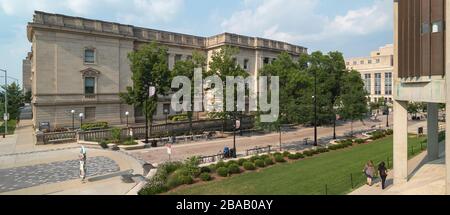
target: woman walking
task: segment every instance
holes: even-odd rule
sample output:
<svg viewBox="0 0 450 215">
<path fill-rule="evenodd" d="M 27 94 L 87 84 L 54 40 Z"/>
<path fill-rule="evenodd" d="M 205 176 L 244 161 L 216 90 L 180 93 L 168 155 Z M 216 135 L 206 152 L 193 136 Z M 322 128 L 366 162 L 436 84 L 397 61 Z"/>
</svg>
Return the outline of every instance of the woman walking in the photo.
<svg viewBox="0 0 450 215">
<path fill-rule="evenodd" d="M 363 171 L 367 178 L 367 185 L 371 186 L 373 185 L 372 183 L 375 172 L 375 168 L 373 162 L 371 161 L 369 161 L 365 166 Z"/>
<path fill-rule="evenodd" d="M 379 174 L 381 178 L 382 186 L 383 191 L 385 188 L 385 184 L 387 176 L 387 173 L 388 171 L 385 166 L 385 162 L 381 162 L 378 167 Z"/>
<path fill-rule="evenodd" d="M 86 161 L 87 159 L 86 150 L 84 146 L 83 145 L 80 151 L 79 157 L 80 169 L 80 179 L 81 177 L 83 184 L 85 181 L 87 168 L 86 167 Z"/>
</svg>

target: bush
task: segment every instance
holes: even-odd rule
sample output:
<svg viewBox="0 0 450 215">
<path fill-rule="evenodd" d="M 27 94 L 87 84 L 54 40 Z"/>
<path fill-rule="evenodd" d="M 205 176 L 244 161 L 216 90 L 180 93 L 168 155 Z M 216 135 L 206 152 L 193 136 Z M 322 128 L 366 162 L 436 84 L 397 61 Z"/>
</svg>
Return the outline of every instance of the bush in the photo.
<svg viewBox="0 0 450 215">
<path fill-rule="evenodd" d="M 104 149 L 108 148 L 108 142 L 104 140 L 103 139 L 100 143 L 99 141 L 99 145 Z"/>
<path fill-rule="evenodd" d="M 244 162 L 243 165 L 244 169 L 249 170 L 255 170 L 256 168 L 254 164 L 255 163 L 249 162 Z"/>
<path fill-rule="evenodd" d="M 376 131 L 371 133 L 373 141 L 374 140 L 380 139 L 384 137 L 385 137 L 385 135 L 383 131 Z"/>
<path fill-rule="evenodd" d="M 137 142 L 132 139 L 127 139 L 129 140 L 124 141 L 121 145 L 131 146 L 134 145 L 138 145 L 138 142 Z"/>
<path fill-rule="evenodd" d="M 209 168 L 211 171 L 211 173 L 216 172 L 217 166 L 215 164 L 211 164 L 210 166 L 209 164 Z"/>
<path fill-rule="evenodd" d="M 269 157 L 268 157 L 264 159 L 264 162 L 266 166 L 273 165 L 274 163 L 273 159 Z"/>
<path fill-rule="evenodd" d="M 283 155 L 279 152 L 276 152 L 272 154 L 273 157 L 277 156 L 281 156 Z"/>
<path fill-rule="evenodd" d="M 200 179 L 203 181 L 211 181 L 212 179 L 211 175 L 208 173 L 205 172 L 200 175 Z"/>
<path fill-rule="evenodd" d="M 167 187 L 171 189 L 172 188 L 178 187 L 178 186 L 186 184 L 191 184 L 193 183 L 193 179 L 191 176 L 187 175 L 185 171 L 180 171 L 179 173 L 177 169 L 171 176 L 170 176 L 167 182 Z"/>
<path fill-rule="evenodd" d="M 216 170 L 218 175 L 222 177 L 227 177 L 229 173 L 229 172 L 228 168 L 224 167 L 221 167 Z"/>
<path fill-rule="evenodd" d="M 365 142 L 365 140 L 361 139 L 357 139 L 356 138 L 355 143 L 360 144 L 366 143 Z"/>
<path fill-rule="evenodd" d="M 308 157 L 312 157 L 314 154 L 313 150 L 307 150 L 303 152 L 304 155 Z"/>
<path fill-rule="evenodd" d="M 158 169 L 154 177 L 150 179 L 150 181 L 145 188 L 140 191 L 138 195 L 152 195 L 159 194 L 165 192 L 167 192 L 169 188 L 166 185 L 166 181 L 169 174 L 164 168 L 158 168 Z"/>
<path fill-rule="evenodd" d="M 161 164 L 159 167 L 159 169 L 161 169 L 168 173 L 169 174 L 170 174 L 181 168 L 182 168 L 183 164 L 180 162 L 168 162 Z"/>
<path fill-rule="evenodd" d="M 226 167 L 230 167 L 232 165 L 238 165 L 238 162 L 233 160 L 231 160 L 226 163 Z"/>
<path fill-rule="evenodd" d="M 255 161 L 260 159 L 261 158 L 257 155 L 253 156 L 250 158 L 251 163 L 252 162 L 256 162 Z"/>
<path fill-rule="evenodd" d="M 315 151 L 319 153 L 325 153 L 330 151 L 326 148 L 319 148 Z"/>
<path fill-rule="evenodd" d="M 274 157 L 276 162 L 281 163 L 287 162 L 286 161 L 282 155 L 277 155 Z"/>
<path fill-rule="evenodd" d="M 286 157 L 288 157 L 291 153 L 287 151 L 285 151 L 284 153 L 283 151 L 283 156 Z"/>
<path fill-rule="evenodd" d="M 216 169 L 218 169 L 222 167 L 226 167 L 226 163 L 224 161 L 220 161 L 215 165 L 216 167 Z"/>
<path fill-rule="evenodd" d="M 266 166 L 264 160 L 260 159 L 258 160 L 257 160 L 254 162 L 256 167 L 263 168 Z"/>
<path fill-rule="evenodd" d="M 115 143 L 119 143 L 121 139 L 121 135 L 122 129 L 118 128 L 113 128 L 111 131 L 111 135 L 112 139 Z"/>
<path fill-rule="evenodd" d="M 262 155 L 260 157 L 261 160 L 265 160 L 266 158 L 270 158 L 270 156 L 266 154 Z"/>
<path fill-rule="evenodd" d="M 298 154 L 289 154 L 288 157 L 289 159 L 293 160 L 297 160 L 300 158 L 296 155 Z"/>
<path fill-rule="evenodd" d="M 228 168 L 229 173 L 232 174 L 239 174 L 241 172 L 240 168 L 238 164 L 231 164 Z"/>
<path fill-rule="evenodd" d="M 304 155 L 302 153 L 298 152 L 297 151 L 296 155 L 298 158 L 299 159 L 303 159 L 304 157 Z"/>
<path fill-rule="evenodd" d="M 247 159 L 242 159 L 242 158 L 238 160 L 238 165 L 240 166 L 244 165 L 242 164 L 248 161 Z"/>
<path fill-rule="evenodd" d="M 391 129 L 387 129 L 389 130 L 386 130 L 385 134 L 386 132 L 386 135 L 393 135 L 393 130 Z"/>
<path fill-rule="evenodd" d="M 210 168 L 208 167 L 201 167 L 200 169 L 200 173 L 211 173 L 212 172 Z"/>
<path fill-rule="evenodd" d="M 109 127 L 107 122 L 97 122 L 93 123 L 83 123 L 82 127 L 81 125 L 81 130 L 85 131 L 96 130 L 107 129 Z"/>
</svg>

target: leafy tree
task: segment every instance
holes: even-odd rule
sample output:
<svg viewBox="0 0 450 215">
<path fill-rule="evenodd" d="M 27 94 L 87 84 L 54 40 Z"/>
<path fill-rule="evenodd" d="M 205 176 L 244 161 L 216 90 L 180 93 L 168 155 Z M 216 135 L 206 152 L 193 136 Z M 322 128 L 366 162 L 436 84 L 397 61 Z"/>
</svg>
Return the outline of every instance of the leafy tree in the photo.
<svg viewBox="0 0 450 215">
<path fill-rule="evenodd" d="M 213 112 L 209 113 L 210 117 L 224 120 L 231 119 L 235 120 L 241 117 L 243 114 L 238 112 L 237 110 L 233 111 L 226 111 L 225 108 L 228 101 L 226 101 L 226 77 L 229 76 L 237 77 L 240 76 L 245 78 L 249 76 L 247 72 L 241 68 L 239 64 L 238 65 L 234 58 L 239 52 L 240 49 L 228 46 L 227 46 L 213 53 L 209 66 L 210 68 L 206 75 L 217 75 L 222 81 L 224 87 L 223 91 L 224 101 L 223 103 L 224 107 L 224 112 Z M 235 90 L 235 99 L 237 94 L 237 90 Z"/>
<path fill-rule="evenodd" d="M 202 53 L 198 52 L 194 52 L 193 55 L 192 59 L 188 59 L 184 61 L 179 61 L 174 65 L 174 69 L 172 71 L 172 77 L 180 76 L 184 76 L 188 78 L 191 82 L 191 107 L 193 107 L 194 103 L 194 72 L 195 68 L 202 68 L 202 71 L 205 71 L 206 63 L 206 58 Z M 191 136 L 192 134 L 192 127 L 193 111 L 187 111 L 187 116 L 189 120 L 189 129 Z"/>
<path fill-rule="evenodd" d="M 355 69 L 344 75 L 343 78 L 342 92 L 339 98 L 340 104 L 340 115 L 346 119 L 351 120 L 351 126 L 352 124 L 351 132 L 353 136 L 353 121 L 358 120 L 363 121 L 368 111 L 367 106 L 367 93 L 364 89 L 364 84 L 359 73 Z"/>
<path fill-rule="evenodd" d="M 128 54 L 128 58 L 130 61 L 132 76 L 133 86 L 127 87 L 127 92 L 120 94 L 121 99 L 127 104 L 142 108 L 145 116 L 146 126 L 146 142 L 148 142 L 148 124 L 150 121 L 150 130 L 153 120 L 154 114 L 157 108 L 158 96 L 161 95 L 167 95 L 170 90 L 170 73 L 168 67 L 167 55 L 168 56 L 167 48 L 152 43 L 143 46 L 133 52 Z M 154 86 L 157 92 L 154 97 L 149 97 L 149 87 Z"/>
<path fill-rule="evenodd" d="M 301 70 L 300 63 L 293 61 L 292 57 L 287 52 L 282 52 L 275 61 L 263 67 L 260 72 L 260 76 L 278 76 L 280 81 L 280 101 L 280 115 L 277 121 L 273 123 L 262 123 L 258 121 L 258 127 L 259 127 L 272 131 L 276 129 L 279 130 L 282 124 L 295 124 L 304 123 L 309 121 L 309 117 L 312 113 L 311 102 L 310 102 L 312 94 L 312 79 L 306 72 Z"/>
<path fill-rule="evenodd" d="M 2 119 L 5 111 L 4 108 L 5 101 L 4 94 L 6 90 L 8 100 L 8 104 L 7 106 L 10 119 L 18 119 L 20 115 L 20 109 L 24 104 L 24 96 L 20 87 L 20 86 L 15 83 L 12 83 L 6 87 L 2 86 L 3 90 L 0 94 L 0 115 Z"/>
</svg>

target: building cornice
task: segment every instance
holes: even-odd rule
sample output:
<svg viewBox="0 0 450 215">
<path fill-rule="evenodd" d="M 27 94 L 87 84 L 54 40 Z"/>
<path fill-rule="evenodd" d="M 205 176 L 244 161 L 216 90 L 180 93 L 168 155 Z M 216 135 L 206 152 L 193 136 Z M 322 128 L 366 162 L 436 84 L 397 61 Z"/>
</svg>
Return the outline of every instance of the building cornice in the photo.
<svg viewBox="0 0 450 215">
<path fill-rule="evenodd" d="M 307 48 L 278 41 L 255 37 L 251 37 L 229 33 L 225 33 L 209 37 L 203 37 L 146 28 L 138 27 L 111 22 L 69 16 L 57 14 L 52 14 L 39 11 L 35 11 L 34 17 L 32 22 L 28 23 L 27 30 L 28 41 L 32 42 L 35 29 L 36 30 L 63 31 L 67 32 L 125 39 L 141 42 L 150 42 L 154 41 L 166 45 L 182 46 L 197 49 L 211 49 L 226 45 L 261 50 L 284 51 L 294 55 L 298 55 L 307 53 Z"/>
</svg>

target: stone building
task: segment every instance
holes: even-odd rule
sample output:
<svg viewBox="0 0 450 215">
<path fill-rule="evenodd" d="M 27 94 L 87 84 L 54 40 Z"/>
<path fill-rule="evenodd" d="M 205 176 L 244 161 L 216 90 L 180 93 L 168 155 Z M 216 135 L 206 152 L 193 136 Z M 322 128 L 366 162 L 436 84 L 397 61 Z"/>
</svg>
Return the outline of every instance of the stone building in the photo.
<svg viewBox="0 0 450 215">
<path fill-rule="evenodd" d="M 443 160 L 443 162 L 433 163 L 434 169 L 439 169 L 437 165 L 442 165 L 442 179 L 439 183 L 438 189 L 442 192 L 441 184 L 446 193 L 450 195 L 450 138 L 445 138 L 445 147 L 439 145 L 438 140 L 438 104 L 446 104 L 446 137 L 450 137 L 450 91 L 450 66 L 450 56 L 448 52 L 450 48 L 450 35 L 446 31 L 445 23 L 450 23 L 450 1 L 446 0 L 394 0 L 395 19 L 394 26 L 394 121 L 394 186 L 407 185 L 411 177 L 408 166 L 408 130 L 407 106 L 408 102 L 423 102 L 428 104 L 427 112 L 428 148 L 427 161 Z M 432 180 L 428 178 L 424 185 L 431 185 Z M 428 193 L 437 187 L 429 186 L 427 191 Z M 440 152 L 444 152 L 444 147 L 446 155 L 444 159 Z M 416 183 L 414 189 L 420 185 Z"/>
<path fill-rule="evenodd" d="M 27 59 L 31 62 L 31 70 L 24 70 L 24 77 L 30 76 L 30 83 L 33 96 L 32 102 L 34 121 L 36 127 L 43 122 L 50 123 L 51 128 L 71 126 L 72 122 L 71 110 L 75 110 L 75 114 L 84 113 L 85 121 L 105 121 L 111 124 L 122 124 L 126 122 L 125 111 L 130 113 L 129 120 L 139 122 L 143 119 L 141 111 L 122 103 L 118 94 L 126 91 L 126 86 L 132 86 L 131 73 L 127 54 L 137 49 L 140 45 L 155 41 L 159 44 L 167 47 L 169 52 L 168 61 L 171 70 L 176 62 L 192 57 L 193 51 L 198 51 L 204 54 L 209 61 L 213 52 L 227 45 L 238 47 L 240 52 L 236 57 L 237 62 L 252 75 L 257 75 L 258 71 L 263 65 L 271 62 L 283 51 L 288 52 L 295 58 L 302 54 L 308 52 L 306 48 L 278 41 L 226 33 L 210 37 L 201 37 L 183 34 L 143 28 L 115 23 L 36 11 L 32 20 L 27 27 L 27 36 L 32 45 L 32 51 Z M 163 109 L 170 109 L 170 100 L 162 97 L 156 115 L 157 120 L 164 118 Z M 78 117 L 76 117 L 76 125 L 79 125 Z"/>
<path fill-rule="evenodd" d="M 388 102 L 392 103 L 393 96 L 393 80 L 394 58 L 394 47 L 391 43 L 377 50 L 372 52 L 369 57 L 362 57 L 350 58 L 346 59 L 346 65 L 347 69 L 352 69 L 356 70 L 360 73 L 365 84 L 365 88 L 369 95 L 370 102 L 376 102 L 380 99 L 385 98 Z"/>
</svg>

